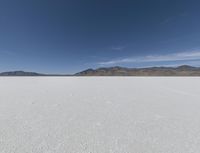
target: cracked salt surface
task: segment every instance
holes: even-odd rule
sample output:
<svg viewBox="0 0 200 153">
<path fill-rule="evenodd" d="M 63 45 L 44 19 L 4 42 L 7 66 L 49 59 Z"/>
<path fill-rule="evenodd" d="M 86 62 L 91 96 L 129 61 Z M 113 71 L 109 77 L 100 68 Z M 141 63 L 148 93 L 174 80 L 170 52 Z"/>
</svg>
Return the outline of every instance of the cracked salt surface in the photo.
<svg viewBox="0 0 200 153">
<path fill-rule="evenodd" d="M 0 153 L 200 153 L 200 92 L 200 78 L 184 77 L 92 77 L 0 77 Z"/>
</svg>

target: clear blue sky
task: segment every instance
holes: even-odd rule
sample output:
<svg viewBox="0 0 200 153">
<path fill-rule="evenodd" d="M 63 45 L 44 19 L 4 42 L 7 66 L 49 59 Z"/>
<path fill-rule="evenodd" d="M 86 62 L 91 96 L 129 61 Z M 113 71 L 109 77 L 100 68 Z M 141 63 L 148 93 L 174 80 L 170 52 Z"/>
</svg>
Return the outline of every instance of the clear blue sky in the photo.
<svg viewBox="0 0 200 153">
<path fill-rule="evenodd" d="M 200 0 L 0 0 L 0 71 L 20 70 L 33 71 L 48 73 L 72 73 L 89 68 L 117 66 L 135 67 L 158 66 L 174 66 L 184 64 L 188 64 L 196 66 L 200 65 Z"/>
</svg>

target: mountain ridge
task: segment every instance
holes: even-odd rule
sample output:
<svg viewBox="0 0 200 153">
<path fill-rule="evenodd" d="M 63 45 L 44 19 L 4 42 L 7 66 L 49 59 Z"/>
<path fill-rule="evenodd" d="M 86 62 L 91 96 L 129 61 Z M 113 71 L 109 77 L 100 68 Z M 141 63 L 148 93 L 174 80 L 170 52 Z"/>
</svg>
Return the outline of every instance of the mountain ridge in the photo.
<svg viewBox="0 0 200 153">
<path fill-rule="evenodd" d="M 187 65 L 180 65 L 182 66 L 174 67 L 156 67 L 138 68 L 129 68 L 116 66 L 114 67 L 109 67 L 103 68 L 105 67 L 94 69 L 88 69 L 75 74 L 77 76 L 200 76 L 200 68 Z"/>
<path fill-rule="evenodd" d="M 8 71 L 6 72 L 2 72 L 1 71 L 0 76 L 45 76 L 45 74 L 38 73 L 34 72 L 18 71 Z"/>
<path fill-rule="evenodd" d="M 111 67 L 102 67 L 95 69 L 90 68 L 77 73 L 71 75 L 65 74 L 48 74 L 32 72 L 20 71 L 12 71 L 2 72 L 1 71 L 0 76 L 200 76 L 200 67 L 195 67 L 187 65 L 180 65 L 182 66 L 174 67 L 166 67 L 160 66 L 162 67 L 154 67 L 134 68 L 130 68 L 117 66 Z"/>
</svg>

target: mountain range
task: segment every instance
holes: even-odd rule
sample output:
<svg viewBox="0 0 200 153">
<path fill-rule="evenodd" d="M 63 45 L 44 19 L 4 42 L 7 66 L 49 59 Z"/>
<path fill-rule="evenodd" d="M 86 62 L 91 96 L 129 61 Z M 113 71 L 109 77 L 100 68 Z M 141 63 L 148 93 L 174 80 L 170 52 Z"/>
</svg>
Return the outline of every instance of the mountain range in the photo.
<svg viewBox="0 0 200 153">
<path fill-rule="evenodd" d="M 7 72 L 4 72 L 0 73 L 0 76 L 44 76 L 44 74 L 37 73 L 33 72 L 29 72 L 19 71 L 11 71 Z"/>
<path fill-rule="evenodd" d="M 183 66 L 175 67 L 159 67 L 139 68 L 130 68 L 115 66 L 117 67 L 106 67 L 95 69 L 89 69 L 76 73 L 72 75 L 68 75 L 52 74 L 46 74 L 31 72 L 20 71 L 16 71 L 4 72 L 0 73 L 0 76 L 200 76 L 200 68 L 198 67 L 194 67 L 187 65 L 181 65 Z"/>
<path fill-rule="evenodd" d="M 77 73 L 74 75 L 81 76 L 200 76 L 200 68 L 186 65 L 181 65 L 183 66 L 175 67 L 158 67 L 140 68 L 133 68 L 115 67 L 104 68 L 92 69 L 88 69 L 84 71 Z"/>
</svg>

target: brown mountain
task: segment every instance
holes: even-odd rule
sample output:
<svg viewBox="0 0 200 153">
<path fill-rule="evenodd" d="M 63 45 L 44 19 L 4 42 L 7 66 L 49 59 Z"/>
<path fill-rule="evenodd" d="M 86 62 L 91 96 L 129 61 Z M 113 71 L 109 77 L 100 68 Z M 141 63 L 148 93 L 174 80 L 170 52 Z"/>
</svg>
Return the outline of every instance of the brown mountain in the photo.
<svg viewBox="0 0 200 153">
<path fill-rule="evenodd" d="M 115 67 L 104 68 L 92 69 L 87 69 L 87 70 L 74 74 L 77 76 L 200 76 L 200 68 L 190 66 L 186 65 L 181 65 L 183 66 L 175 67 L 159 67 L 141 68 L 133 68 Z"/>
</svg>

